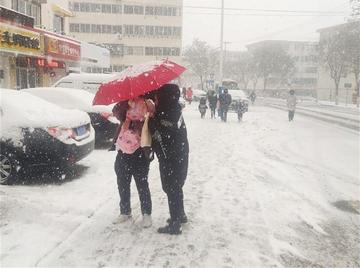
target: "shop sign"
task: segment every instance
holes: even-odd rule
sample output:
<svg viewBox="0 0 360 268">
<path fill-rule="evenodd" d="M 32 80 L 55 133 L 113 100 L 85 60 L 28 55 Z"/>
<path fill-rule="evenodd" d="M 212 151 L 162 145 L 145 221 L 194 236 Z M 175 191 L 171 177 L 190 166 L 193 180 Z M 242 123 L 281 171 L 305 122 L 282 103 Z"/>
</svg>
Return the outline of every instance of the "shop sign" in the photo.
<svg viewBox="0 0 360 268">
<path fill-rule="evenodd" d="M 8 50 L 20 53 L 33 55 L 34 54 L 39 55 L 42 51 L 40 33 L 35 32 L 20 28 L 8 25 L 0 24 L 0 50 Z"/>
<path fill-rule="evenodd" d="M 45 39 L 46 53 L 48 55 L 50 55 L 63 60 L 78 61 L 80 61 L 80 44 L 78 44 L 51 36 L 45 35 Z"/>
</svg>

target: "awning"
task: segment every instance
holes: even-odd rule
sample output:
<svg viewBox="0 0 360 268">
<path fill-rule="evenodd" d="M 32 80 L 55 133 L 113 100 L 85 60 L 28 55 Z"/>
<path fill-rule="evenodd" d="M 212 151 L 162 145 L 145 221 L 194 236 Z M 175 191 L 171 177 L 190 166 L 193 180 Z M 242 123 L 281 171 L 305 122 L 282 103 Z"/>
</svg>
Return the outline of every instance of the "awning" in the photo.
<svg viewBox="0 0 360 268">
<path fill-rule="evenodd" d="M 74 15 L 71 11 L 64 8 L 56 4 L 52 4 L 52 10 L 56 13 L 60 15 L 63 15 L 65 17 L 73 17 Z"/>
</svg>

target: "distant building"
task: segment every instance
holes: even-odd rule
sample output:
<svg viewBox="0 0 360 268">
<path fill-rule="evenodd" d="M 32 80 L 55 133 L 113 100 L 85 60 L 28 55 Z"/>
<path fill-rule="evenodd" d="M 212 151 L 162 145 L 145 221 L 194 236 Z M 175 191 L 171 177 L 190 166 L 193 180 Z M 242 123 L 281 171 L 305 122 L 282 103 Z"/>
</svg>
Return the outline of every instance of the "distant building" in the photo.
<svg viewBox="0 0 360 268">
<path fill-rule="evenodd" d="M 330 75 L 330 71 L 325 63 L 319 63 L 319 77 L 317 87 L 317 95 L 320 100 L 335 101 L 335 84 L 333 80 Z M 341 76 L 339 87 L 339 102 L 346 103 L 356 103 L 357 99 L 356 84 L 356 79 L 354 74 L 350 72 L 342 77 Z M 360 21 L 356 21 L 320 29 L 318 31 L 320 35 L 319 39 L 319 43 L 325 42 L 329 39 L 333 38 L 334 34 L 340 31 L 343 31 L 351 29 L 358 29 L 358 32 L 360 32 Z M 359 50 L 360 52 L 360 45 L 358 42 Z"/>
<path fill-rule="evenodd" d="M 178 62 L 181 60 L 182 32 L 182 0 L 152 0 L 142 1 L 138 0 L 130 1 L 108 0 L 104 1 L 96 0 L 75 0 L 69 2 L 69 9 L 75 14 L 70 19 L 69 31 L 70 35 L 80 40 L 95 44 L 99 44 L 109 49 L 111 56 L 111 68 L 105 69 L 94 68 L 90 71 L 97 72 L 102 71 L 109 72 L 113 71 L 118 72 L 131 65 L 157 59 L 168 58 Z"/>
<path fill-rule="evenodd" d="M 315 95 L 316 93 L 318 58 L 318 43 L 314 42 L 298 41 L 272 40 L 266 40 L 248 45 L 247 47 L 250 52 L 259 47 L 274 44 L 281 46 L 288 55 L 294 60 L 295 66 L 295 71 L 291 78 L 285 83 L 275 76 L 270 77 L 267 86 L 267 90 L 279 93 L 292 89 L 296 90 L 297 94 L 310 95 Z M 257 89 L 262 89 L 262 81 L 260 78 L 257 84 Z"/>
</svg>

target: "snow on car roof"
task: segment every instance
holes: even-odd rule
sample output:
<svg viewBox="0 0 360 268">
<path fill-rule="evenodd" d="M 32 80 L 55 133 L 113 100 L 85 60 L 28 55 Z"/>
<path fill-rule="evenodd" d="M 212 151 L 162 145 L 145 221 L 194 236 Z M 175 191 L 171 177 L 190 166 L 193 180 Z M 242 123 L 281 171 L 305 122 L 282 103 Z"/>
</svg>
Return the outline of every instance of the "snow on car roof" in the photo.
<svg viewBox="0 0 360 268">
<path fill-rule="evenodd" d="M 1 112 L 1 121 L 2 125 L 1 128 L 3 135 L 7 128 L 16 127 L 45 128 L 43 127 L 67 127 L 71 128 L 90 123 L 90 118 L 86 113 L 78 110 L 71 110 L 65 109 L 25 92 L 8 89 L 0 89 Z"/>
<path fill-rule="evenodd" d="M 114 105 L 110 106 L 106 106 L 100 105 L 93 106 L 92 104 L 95 94 L 89 92 L 85 90 L 79 89 L 68 88 L 48 87 L 41 87 L 37 88 L 24 89 L 24 91 L 60 106 L 67 109 L 78 109 L 87 112 L 111 112 Z"/>
</svg>

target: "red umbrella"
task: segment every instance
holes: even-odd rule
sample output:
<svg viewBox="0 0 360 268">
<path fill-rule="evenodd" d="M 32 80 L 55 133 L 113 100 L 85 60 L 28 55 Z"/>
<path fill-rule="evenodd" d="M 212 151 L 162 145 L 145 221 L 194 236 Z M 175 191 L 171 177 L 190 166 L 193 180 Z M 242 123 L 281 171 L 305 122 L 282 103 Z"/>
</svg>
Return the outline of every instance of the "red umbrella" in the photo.
<svg viewBox="0 0 360 268">
<path fill-rule="evenodd" d="M 186 70 L 184 67 L 166 59 L 161 61 L 155 61 L 137 65 L 128 68 L 123 71 L 113 80 L 102 84 L 97 92 L 93 101 L 93 105 L 109 105 L 109 104 L 125 100 L 129 100 L 155 90 L 179 76 Z"/>
</svg>

